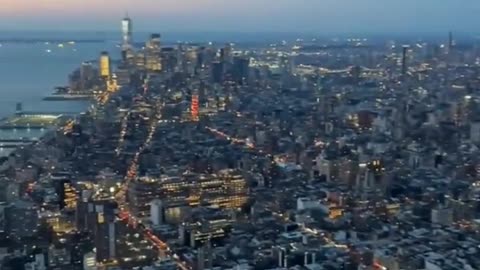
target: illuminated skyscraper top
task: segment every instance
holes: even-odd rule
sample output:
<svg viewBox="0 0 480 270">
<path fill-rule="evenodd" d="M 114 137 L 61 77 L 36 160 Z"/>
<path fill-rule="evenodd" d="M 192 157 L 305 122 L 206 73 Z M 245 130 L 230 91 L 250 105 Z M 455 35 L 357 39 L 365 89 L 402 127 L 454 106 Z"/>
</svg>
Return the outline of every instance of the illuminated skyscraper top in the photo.
<svg viewBox="0 0 480 270">
<path fill-rule="evenodd" d="M 132 39 L 132 23 L 131 19 L 128 17 L 128 13 L 127 15 L 122 21 L 122 37 L 123 41 L 122 45 L 125 47 L 129 47 L 131 45 Z"/>
</svg>

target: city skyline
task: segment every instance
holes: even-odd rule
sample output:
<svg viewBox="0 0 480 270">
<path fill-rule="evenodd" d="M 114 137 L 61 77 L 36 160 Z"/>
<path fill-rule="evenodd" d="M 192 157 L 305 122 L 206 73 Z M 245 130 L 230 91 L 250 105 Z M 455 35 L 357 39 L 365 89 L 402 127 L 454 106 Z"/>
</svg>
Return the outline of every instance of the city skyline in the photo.
<svg viewBox="0 0 480 270">
<path fill-rule="evenodd" d="M 135 1 L 127 0 L 113 1 L 68 1 L 48 0 L 40 2 L 33 2 L 29 0 L 4 0 L 3 8 L 0 12 L 0 30 L 63 30 L 67 31 L 80 30 L 112 31 L 118 29 L 118 19 L 124 16 L 127 11 L 135 21 L 135 31 L 195 31 L 199 30 L 217 32 L 227 31 L 246 32 L 350 33 L 368 32 L 373 33 L 439 33 L 447 30 L 476 33 L 476 27 L 472 23 L 480 10 L 480 3 L 475 1 L 466 1 L 461 5 L 451 0 L 442 1 L 440 6 L 437 1 L 427 0 L 420 3 L 414 0 L 400 1 L 388 1 L 380 6 L 377 0 L 367 0 L 363 1 L 343 0 L 339 1 L 325 0 L 312 2 L 305 0 L 278 0 L 274 2 L 270 0 L 256 1 L 252 0 L 238 1 L 202 0 L 201 1 L 185 0 L 180 2 L 143 0 Z"/>
<path fill-rule="evenodd" d="M 421 0 L 106 0 L 0 0 L 0 197 L 0 268 L 14 270 L 45 269 L 86 270 L 207 270 L 340 269 L 389 270 L 412 269 L 480 269 L 480 45 L 475 22 L 480 9 L 480 1 Z"/>
</svg>

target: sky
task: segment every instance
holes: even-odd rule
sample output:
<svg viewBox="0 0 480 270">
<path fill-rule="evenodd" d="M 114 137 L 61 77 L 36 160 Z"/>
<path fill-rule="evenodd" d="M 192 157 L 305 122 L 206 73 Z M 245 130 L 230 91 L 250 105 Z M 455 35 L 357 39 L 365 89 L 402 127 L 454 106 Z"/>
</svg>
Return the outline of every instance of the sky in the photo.
<svg viewBox="0 0 480 270">
<path fill-rule="evenodd" d="M 250 32 L 287 32 L 310 33 L 393 33 L 408 33 L 413 32 L 424 33 L 454 31 L 476 33 L 480 27 L 480 0 L 0 0 L 0 30 L 82 30 L 115 31 L 119 29 L 119 21 L 127 12 L 134 22 L 134 31 L 189 31 L 222 32 L 227 31 Z"/>
</svg>

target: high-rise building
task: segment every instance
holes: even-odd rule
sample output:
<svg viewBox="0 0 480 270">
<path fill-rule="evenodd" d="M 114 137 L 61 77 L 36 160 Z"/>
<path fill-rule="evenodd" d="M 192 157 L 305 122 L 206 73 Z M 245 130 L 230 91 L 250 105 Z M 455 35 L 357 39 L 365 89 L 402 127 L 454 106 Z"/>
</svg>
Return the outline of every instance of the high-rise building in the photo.
<svg viewBox="0 0 480 270">
<path fill-rule="evenodd" d="M 408 45 L 404 45 L 402 48 L 402 74 L 403 76 L 406 75 L 407 71 L 407 60 L 409 47 Z"/>
<path fill-rule="evenodd" d="M 222 62 L 231 63 L 233 62 L 232 45 L 229 43 L 227 43 L 224 48 L 223 47 L 220 51 L 220 59 Z"/>
<path fill-rule="evenodd" d="M 142 50 L 137 52 L 132 60 L 136 68 L 140 70 L 144 70 L 145 68 L 145 50 Z"/>
<path fill-rule="evenodd" d="M 161 71 L 162 67 L 161 58 L 161 38 L 160 34 L 152 34 L 149 40 L 146 44 L 145 51 L 145 66 L 146 70 L 152 72 L 156 72 Z"/>
<path fill-rule="evenodd" d="M 114 217 L 117 211 L 117 204 L 110 200 L 93 200 L 90 198 L 83 198 L 80 200 L 78 200 L 76 209 L 75 218 L 75 223 L 77 231 L 82 232 L 88 232 L 94 235 L 98 226 L 97 226 L 100 220 L 105 220 L 105 216 Z"/>
<path fill-rule="evenodd" d="M 161 62 L 162 70 L 166 71 L 171 72 L 175 71 L 178 67 L 179 62 L 180 62 L 178 57 L 179 55 L 178 51 L 175 48 L 169 47 L 165 48 L 161 48 Z"/>
<path fill-rule="evenodd" d="M 156 226 L 162 225 L 164 223 L 165 215 L 165 211 L 164 206 L 162 201 L 158 199 L 151 201 L 150 210 L 150 216 L 152 224 Z"/>
<path fill-rule="evenodd" d="M 66 174 L 58 173 L 60 174 L 52 174 L 51 179 L 56 193 L 58 198 L 60 209 L 75 210 L 76 207 L 77 197 L 75 188 L 73 187 L 70 179 L 70 175 Z"/>
<path fill-rule="evenodd" d="M 16 114 L 21 114 L 23 111 L 23 104 L 20 102 L 19 101 L 16 105 Z"/>
<path fill-rule="evenodd" d="M 80 71 L 80 89 L 82 90 L 86 90 L 90 89 L 93 85 L 93 82 L 96 76 L 95 75 L 95 71 L 92 64 L 89 62 L 84 62 L 81 64 Z"/>
<path fill-rule="evenodd" d="M 126 50 L 130 49 L 132 41 L 132 22 L 128 15 L 122 20 L 122 46 L 124 50 Z"/>
<path fill-rule="evenodd" d="M 221 83 L 223 82 L 224 74 L 224 63 L 219 61 L 212 63 L 212 70 L 211 68 L 212 76 L 212 82 L 215 83 Z"/>
<path fill-rule="evenodd" d="M 97 269 L 96 264 L 96 255 L 94 252 L 90 252 L 85 254 L 84 253 L 83 262 L 83 270 L 93 270 Z"/>
<path fill-rule="evenodd" d="M 198 121 L 199 119 L 199 96 L 196 92 L 192 94 L 191 105 L 191 116 L 193 121 Z"/>
<path fill-rule="evenodd" d="M 98 262 L 107 262 L 115 260 L 117 253 L 117 238 L 118 222 L 115 216 L 115 209 L 110 207 L 107 205 L 96 205 L 96 222 L 94 232 L 94 240 L 96 252 L 96 257 Z"/>
<path fill-rule="evenodd" d="M 452 52 L 454 45 L 453 33 L 450 30 L 449 34 L 448 47 L 448 52 L 449 54 L 452 53 Z"/>
<path fill-rule="evenodd" d="M 131 80 L 131 75 L 127 65 L 118 65 L 115 73 L 117 78 L 117 83 L 119 87 L 129 85 Z"/>
<path fill-rule="evenodd" d="M 249 71 L 249 67 L 250 61 L 248 58 L 244 57 L 236 56 L 238 57 L 234 57 L 233 62 L 233 68 L 232 72 L 233 77 L 236 82 L 241 83 L 246 80 L 248 79 Z"/>
<path fill-rule="evenodd" d="M 110 78 L 111 72 L 111 67 L 110 58 L 108 52 L 105 52 L 105 51 L 101 53 L 99 63 L 100 75 L 103 79 L 107 80 Z"/>
</svg>

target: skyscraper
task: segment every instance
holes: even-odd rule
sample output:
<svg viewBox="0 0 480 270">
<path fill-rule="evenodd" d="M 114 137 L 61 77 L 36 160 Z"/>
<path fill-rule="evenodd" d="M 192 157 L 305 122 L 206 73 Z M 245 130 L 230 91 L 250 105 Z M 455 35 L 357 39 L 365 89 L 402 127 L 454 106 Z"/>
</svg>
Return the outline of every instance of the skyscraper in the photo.
<svg viewBox="0 0 480 270">
<path fill-rule="evenodd" d="M 449 33 L 448 48 L 448 53 L 451 53 L 454 45 L 453 35 L 451 31 Z"/>
<path fill-rule="evenodd" d="M 113 208 L 116 206 L 106 204 L 102 205 L 96 205 L 96 221 L 94 231 L 94 242 L 96 250 L 96 257 L 98 262 L 104 262 L 111 261 L 115 259 L 117 254 L 117 242 L 116 237 L 118 228 L 118 224 L 115 215 L 116 208 Z"/>
<path fill-rule="evenodd" d="M 105 51 L 101 53 L 100 57 L 99 66 L 100 72 L 100 76 L 104 79 L 108 80 L 110 77 L 111 71 L 110 62 L 110 58 L 108 52 L 105 52 Z"/>
<path fill-rule="evenodd" d="M 218 61 L 212 63 L 211 74 L 212 72 L 212 82 L 215 83 L 222 83 L 224 78 L 224 62 Z"/>
<path fill-rule="evenodd" d="M 124 50 L 129 49 L 131 45 L 132 39 L 132 22 L 130 18 L 128 17 L 128 13 L 127 15 L 122 21 L 122 46 Z"/>
<path fill-rule="evenodd" d="M 406 75 L 407 71 L 407 55 L 409 47 L 408 45 L 404 45 L 402 48 L 402 76 Z"/>
<path fill-rule="evenodd" d="M 145 51 L 145 64 L 147 71 L 154 72 L 156 72 L 161 71 L 162 67 L 160 53 L 161 55 L 161 43 L 160 38 L 161 38 L 160 34 L 152 34 L 149 40 L 146 44 Z"/>
<path fill-rule="evenodd" d="M 196 92 L 195 90 L 192 96 L 191 103 L 191 112 L 192 120 L 194 121 L 198 121 L 199 119 L 199 98 L 197 90 Z"/>
<path fill-rule="evenodd" d="M 227 43 L 224 48 L 223 47 L 220 51 L 220 59 L 222 62 L 231 63 L 233 62 L 232 45 L 229 43 Z"/>
<path fill-rule="evenodd" d="M 89 62 L 83 62 L 80 67 L 80 89 L 83 90 L 88 90 L 93 86 L 93 82 L 96 76 L 95 77 L 95 72 L 93 67 L 91 63 Z"/>
<path fill-rule="evenodd" d="M 239 83 L 242 83 L 243 81 L 248 79 L 250 59 L 249 58 L 237 56 L 233 58 L 233 69 L 232 71 L 234 80 Z"/>
<path fill-rule="evenodd" d="M 150 217 L 153 225 L 158 226 L 163 224 L 164 223 L 165 209 L 162 201 L 158 199 L 156 199 L 152 201 L 150 207 Z"/>
</svg>

